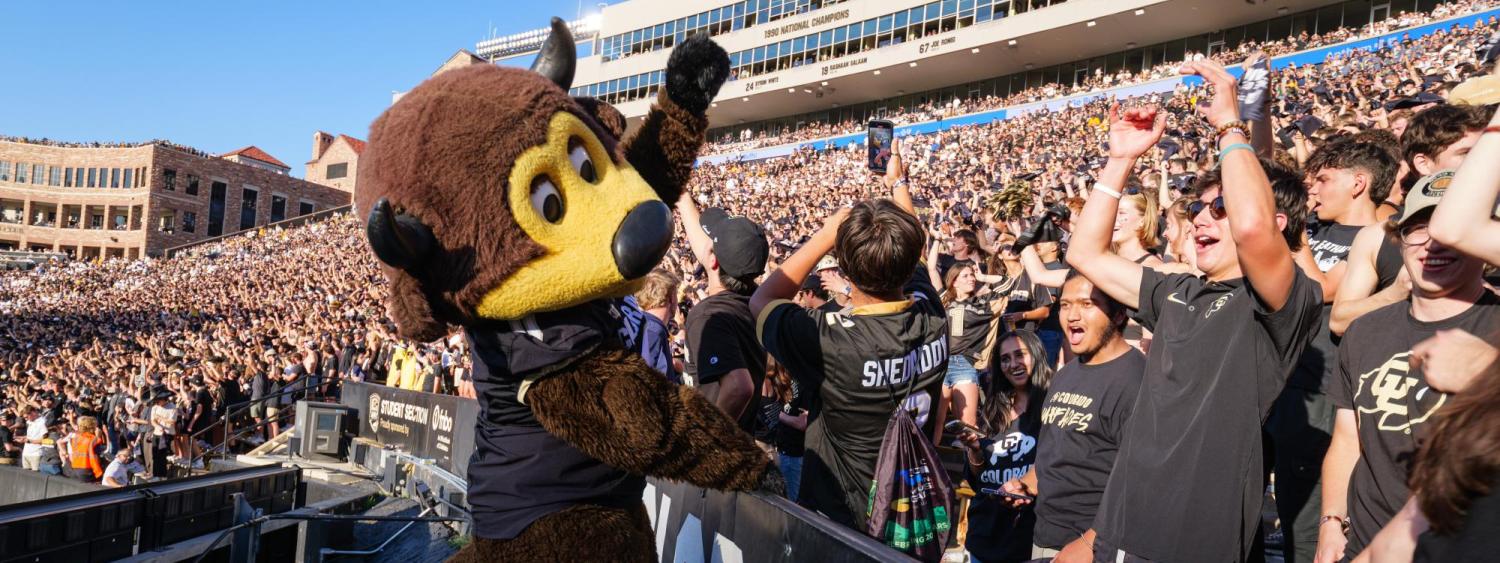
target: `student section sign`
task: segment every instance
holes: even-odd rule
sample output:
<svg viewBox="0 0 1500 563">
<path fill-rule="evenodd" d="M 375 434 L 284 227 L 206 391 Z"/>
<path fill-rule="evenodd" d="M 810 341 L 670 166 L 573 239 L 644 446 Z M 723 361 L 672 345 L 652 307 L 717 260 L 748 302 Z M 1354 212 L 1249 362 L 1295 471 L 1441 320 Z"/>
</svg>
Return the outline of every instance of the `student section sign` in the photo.
<svg viewBox="0 0 1500 563">
<path fill-rule="evenodd" d="M 359 410 L 359 435 L 399 449 L 412 455 L 433 459 L 438 466 L 466 478 L 466 466 L 474 448 L 474 423 L 477 418 L 478 406 L 475 401 L 454 396 L 411 391 L 377 384 L 349 382 L 344 384 L 341 399 L 342 404 Z"/>
</svg>

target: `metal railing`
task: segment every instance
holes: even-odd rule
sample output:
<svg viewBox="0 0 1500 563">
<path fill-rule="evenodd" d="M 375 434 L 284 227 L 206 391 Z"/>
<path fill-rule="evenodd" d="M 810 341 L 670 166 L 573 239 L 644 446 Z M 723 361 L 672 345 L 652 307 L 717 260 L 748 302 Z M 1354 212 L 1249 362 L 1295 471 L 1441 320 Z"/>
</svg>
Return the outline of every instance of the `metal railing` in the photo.
<svg viewBox="0 0 1500 563">
<path fill-rule="evenodd" d="M 242 426 L 233 426 L 233 421 L 247 416 L 252 407 L 293 395 L 301 395 L 304 399 L 328 381 L 317 377 L 317 386 L 312 383 L 313 378 L 309 377 L 262 398 L 231 405 L 231 409 L 205 428 L 188 436 L 190 448 L 196 449 L 196 445 L 200 439 L 210 445 L 186 461 L 187 476 L 193 475 L 195 465 L 202 460 L 206 471 L 208 458 L 212 455 L 227 457 L 230 447 L 237 442 L 273 424 L 279 424 L 293 409 L 289 406 L 283 406 L 279 402 L 274 405 L 279 409 L 275 417 L 268 416 L 260 422 Z M 222 428 L 223 439 L 216 443 L 211 439 L 215 430 Z M 268 441 L 276 437 L 266 436 Z"/>
</svg>

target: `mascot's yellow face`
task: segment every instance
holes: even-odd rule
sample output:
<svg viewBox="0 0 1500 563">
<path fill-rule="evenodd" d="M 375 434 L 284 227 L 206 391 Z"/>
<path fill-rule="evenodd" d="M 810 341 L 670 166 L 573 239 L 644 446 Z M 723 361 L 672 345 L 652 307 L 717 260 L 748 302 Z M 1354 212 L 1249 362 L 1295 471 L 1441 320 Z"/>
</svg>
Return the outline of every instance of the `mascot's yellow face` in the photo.
<svg viewBox="0 0 1500 563">
<path fill-rule="evenodd" d="M 636 290 L 639 281 L 664 255 L 672 240 L 671 211 L 627 161 L 617 165 L 592 130 L 574 114 L 559 111 L 550 118 L 545 143 L 525 150 L 513 164 L 506 189 L 507 203 L 518 226 L 546 251 L 542 257 L 530 261 L 485 294 L 475 312 L 487 319 L 517 319 L 534 312 L 563 309 L 598 298 L 624 296 Z"/>
</svg>

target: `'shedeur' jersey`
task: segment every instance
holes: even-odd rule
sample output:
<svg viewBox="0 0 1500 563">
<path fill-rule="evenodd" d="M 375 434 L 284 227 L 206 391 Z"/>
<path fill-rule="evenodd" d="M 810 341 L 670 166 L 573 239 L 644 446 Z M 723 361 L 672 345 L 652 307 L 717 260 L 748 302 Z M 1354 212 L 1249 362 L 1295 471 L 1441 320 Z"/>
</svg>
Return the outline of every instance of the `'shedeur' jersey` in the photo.
<svg viewBox="0 0 1500 563">
<path fill-rule="evenodd" d="M 812 414 L 806 434 L 806 449 L 800 502 L 854 527 L 863 528 L 873 473 L 887 423 L 897 407 L 892 398 L 914 413 L 914 420 L 930 434 L 933 422 L 931 414 L 941 396 L 941 383 L 947 368 L 949 352 L 946 315 L 933 288 L 924 280 L 915 277 L 908 287 L 912 299 L 863 307 L 845 314 L 802 308 L 788 301 L 776 301 L 763 310 L 756 331 L 763 345 L 812 395 Z"/>
</svg>

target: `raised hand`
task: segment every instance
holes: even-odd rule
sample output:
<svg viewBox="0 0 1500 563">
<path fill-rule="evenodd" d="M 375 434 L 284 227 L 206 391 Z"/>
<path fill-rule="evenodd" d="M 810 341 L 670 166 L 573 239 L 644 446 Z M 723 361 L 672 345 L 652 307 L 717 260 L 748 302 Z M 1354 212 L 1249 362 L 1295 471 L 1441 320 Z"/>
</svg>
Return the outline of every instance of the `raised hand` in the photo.
<svg viewBox="0 0 1500 563">
<path fill-rule="evenodd" d="M 1195 75 L 1203 78 L 1214 88 L 1210 104 L 1206 106 L 1200 105 L 1197 110 L 1216 128 L 1230 122 L 1240 120 L 1237 93 L 1237 80 L 1221 64 L 1209 59 L 1203 60 L 1186 62 L 1178 71 L 1184 75 Z"/>
<path fill-rule="evenodd" d="M 900 181 L 906 178 L 906 169 L 903 160 L 900 155 L 901 142 L 898 138 L 892 137 L 890 146 L 891 156 L 887 164 L 887 171 L 883 179 L 887 187 L 893 187 Z"/>
<path fill-rule="evenodd" d="M 1158 107 L 1153 105 L 1128 109 L 1121 114 L 1118 104 L 1111 106 L 1109 113 L 1109 157 L 1135 160 L 1155 146 L 1165 131 L 1165 112 L 1161 112 Z"/>
</svg>

